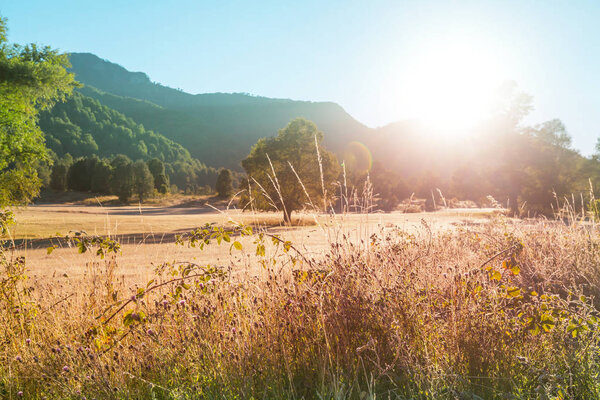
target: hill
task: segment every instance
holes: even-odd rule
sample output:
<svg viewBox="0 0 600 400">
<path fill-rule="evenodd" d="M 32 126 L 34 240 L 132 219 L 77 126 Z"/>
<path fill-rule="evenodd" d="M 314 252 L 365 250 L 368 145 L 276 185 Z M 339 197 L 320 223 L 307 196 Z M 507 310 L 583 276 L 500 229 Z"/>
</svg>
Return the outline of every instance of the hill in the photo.
<svg viewBox="0 0 600 400">
<path fill-rule="evenodd" d="M 338 153 L 342 153 L 346 144 L 354 140 L 363 140 L 370 130 L 353 118 L 338 105 L 331 102 L 315 102 L 268 98 L 236 93 L 214 93 L 193 95 L 152 82 L 146 74 L 139 72 L 131 72 L 120 66 L 88 53 L 72 53 L 70 57 L 73 71 L 77 79 L 85 85 L 81 92 L 122 113 L 149 128 L 184 146 L 193 156 L 212 166 L 223 166 L 239 170 L 241 161 L 258 138 L 273 135 L 293 118 L 304 117 L 315 122 L 325 134 L 325 145 Z"/>
<path fill-rule="evenodd" d="M 96 100 L 76 92 L 66 102 L 56 104 L 50 111 L 41 112 L 39 125 L 45 134 L 47 146 L 59 156 L 69 153 L 74 157 L 87 156 L 93 154 L 103 157 L 109 157 L 119 154 L 124 154 L 133 159 L 146 159 L 155 157 L 169 163 L 179 161 L 191 161 L 191 157 L 188 151 L 180 145 L 158 133 L 145 129 L 143 125 L 137 123 L 123 114 L 108 107 Z"/>
</svg>

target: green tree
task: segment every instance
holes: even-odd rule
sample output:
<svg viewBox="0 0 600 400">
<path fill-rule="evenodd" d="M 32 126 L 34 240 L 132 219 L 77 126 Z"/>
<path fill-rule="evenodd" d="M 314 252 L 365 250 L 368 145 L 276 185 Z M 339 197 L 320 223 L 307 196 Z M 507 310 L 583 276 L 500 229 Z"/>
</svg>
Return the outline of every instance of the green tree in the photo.
<svg viewBox="0 0 600 400">
<path fill-rule="evenodd" d="M 52 169 L 50 184 L 51 189 L 58 191 L 66 191 L 68 186 L 67 185 L 67 176 L 69 168 L 64 162 L 60 161 L 55 163 Z"/>
<path fill-rule="evenodd" d="M 67 176 L 67 185 L 70 190 L 84 192 L 88 192 L 92 190 L 91 185 L 92 177 L 96 166 L 100 161 L 97 156 L 91 156 L 93 157 L 79 158 L 73 163 L 69 169 Z"/>
<path fill-rule="evenodd" d="M 302 118 L 298 118 L 293 120 L 274 137 L 260 139 L 252 148 L 247 158 L 242 161 L 242 165 L 248 175 L 251 188 L 246 202 L 253 201 L 252 207 L 265 210 L 270 209 L 274 206 L 282 212 L 286 223 L 291 223 L 292 212 L 302 209 L 306 204 L 311 204 L 317 208 L 327 204 L 334 192 L 333 187 L 334 180 L 339 176 L 340 167 L 335 156 L 321 146 L 323 135 L 314 123 Z"/>
<path fill-rule="evenodd" d="M 108 194 L 111 192 L 110 181 L 111 181 L 112 171 L 111 165 L 105 160 L 101 160 L 95 164 L 92 172 L 91 181 L 90 188 L 91 186 L 91 191 L 95 193 Z"/>
<path fill-rule="evenodd" d="M 133 187 L 134 191 L 138 196 L 141 203 L 149 196 L 152 194 L 154 187 L 154 179 L 149 169 L 147 164 L 142 160 L 137 160 L 133 165 Z"/>
<path fill-rule="evenodd" d="M 216 181 L 215 189 L 219 197 L 226 198 L 230 197 L 233 193 L 233 184 L 231 172 L 229 169 L 225 168 L 220 171 Z"/>
<path fill-rule="evenodd" d="M 154 179 L 154 187 L 159 193 L 166 194 L 169 189 L 169 180 L 166 174 L 165 169 L 165 165 L 161 160 L 157 158 L 152 158 L 147 163 L 149 169 Z"/>
<path fill-rule="evenodd" d="M 119 200 L 123 203 L 127 203 L 133 195 L 134 185 L 133 163 L 126 155 L 118 155 L 111 161 L 111 166 L 113 170 L 110 183 L 112 193 L 118 196 Z"/>
<path fill-rule="evenodd" d="M 39 110 L 48 109 L 58 100 L 64 100 L 77 85 L 72 74 L 65 70 L 69 65 L 67 56 L 47 47 L 40 48 L 33 44 L 25 46 L 9 46 L 6 39 L 6 20 L 0 17 L 0 207 L 28 202 L 39 193 L 40 181 L 36 172 L 36 161 L 48 159 L 43 135 L 37 124 Z"/>
</svg>

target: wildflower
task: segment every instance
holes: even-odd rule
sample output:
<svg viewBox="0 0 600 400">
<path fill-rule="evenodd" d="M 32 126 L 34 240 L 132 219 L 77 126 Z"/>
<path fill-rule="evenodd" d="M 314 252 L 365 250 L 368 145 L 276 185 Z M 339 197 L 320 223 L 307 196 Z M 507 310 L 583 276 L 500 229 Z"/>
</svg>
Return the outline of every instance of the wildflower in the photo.
<svg viewBox="0 0 600 400">
<path fill-rule="evenodd" d="M 147 332 L 148 335 L 152 336 L 154 335 L 154 331 L 152 329 L 148 329 Z"/>
<path fill-rule="evenodd" d="M 21 391 L 17 392 L 17 396 L 20 397 L 24 396 L 23 395 L 23 393 L 24 392 Z"/>
<path fill-rule="evenodd" d="M 181 299 L 183 300 L 181 300 L 177 303 L 183 307 L 184 306 L 185 306 L 186 303 L 185 300 Z"/>
<path fill-rule="evenodd" d="M 28 343 L 28 346 L 31 342 L 31 341 L 28 337 L 25 341 L 27 345 Z"/>
<path fill-rule="evenodd" d="M 65 372 L 69 372 L 70 370 L 71 369 L 67 366 L 65 366 L 61 369 Z"/>
<path fill-rule="evenodd" d="M 17 355 L 15 358 L 16 361 L 21 362 L 22 362 L 22 359 L 20 355 Z"/>
</svg>

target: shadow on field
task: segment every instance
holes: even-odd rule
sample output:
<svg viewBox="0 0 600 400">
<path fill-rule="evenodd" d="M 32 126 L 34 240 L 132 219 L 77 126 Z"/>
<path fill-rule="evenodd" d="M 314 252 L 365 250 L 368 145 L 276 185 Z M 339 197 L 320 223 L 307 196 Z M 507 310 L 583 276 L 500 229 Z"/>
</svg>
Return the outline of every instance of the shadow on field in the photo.
<svg viewBox="0 0 600 400">
<path fill-rule="evenodd" d="M 167 244 L 176 242 L 176 236 L 190 231 L 186 229 L 178 231 L 159 233 L 142 233 L 124 234 L 110 235 L 109 237 L 123 245 L 156 244 Z M 0 245 L 6 249 L 35 249 L 46 248 L 52 246 L 59 248 L 65 248 L 73 245 L 71 241 L 63 237 L 48 237 L 50 238 L 28 239 L 4 240 L 0 242 Z"/>
</svg>

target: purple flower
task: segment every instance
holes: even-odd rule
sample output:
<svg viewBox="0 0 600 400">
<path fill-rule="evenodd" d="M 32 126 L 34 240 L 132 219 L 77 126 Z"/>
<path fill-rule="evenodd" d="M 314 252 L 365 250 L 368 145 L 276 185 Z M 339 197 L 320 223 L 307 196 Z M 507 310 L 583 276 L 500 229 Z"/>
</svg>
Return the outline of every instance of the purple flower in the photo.
<svg viewBox="0 0 600 400">
<path fill-rule="evenodd" d="M 61 369 L 65 372 L 69 372 L 70 370 L 71 369 L 67 366 L 65 366 Z"/>
<path fill-rule="evenodd" d="M 27 344 L 30 344 L 31 342 L 32 341 L 28 338 L 25 340 Z"/>
<path fill-rule="evenodd" d="M 17 396 L 20 397 L 24 396 L 23 395 L 23 393 L 24 392 L 21 391 L 17 392 Z"/>
<path fill-rule="evenodd" d="M 22 359 L 20 355 L 17 355 L 15 358 L 16 361 L 21 362 L 22 362 Z"/>
<path fill-rule="evenodd" d="M 177 303 L 182 306 L 185 306 L 186 303 L 185 300 L 181 299 L 183 300 L 181 300 Z"/>
</svg>

